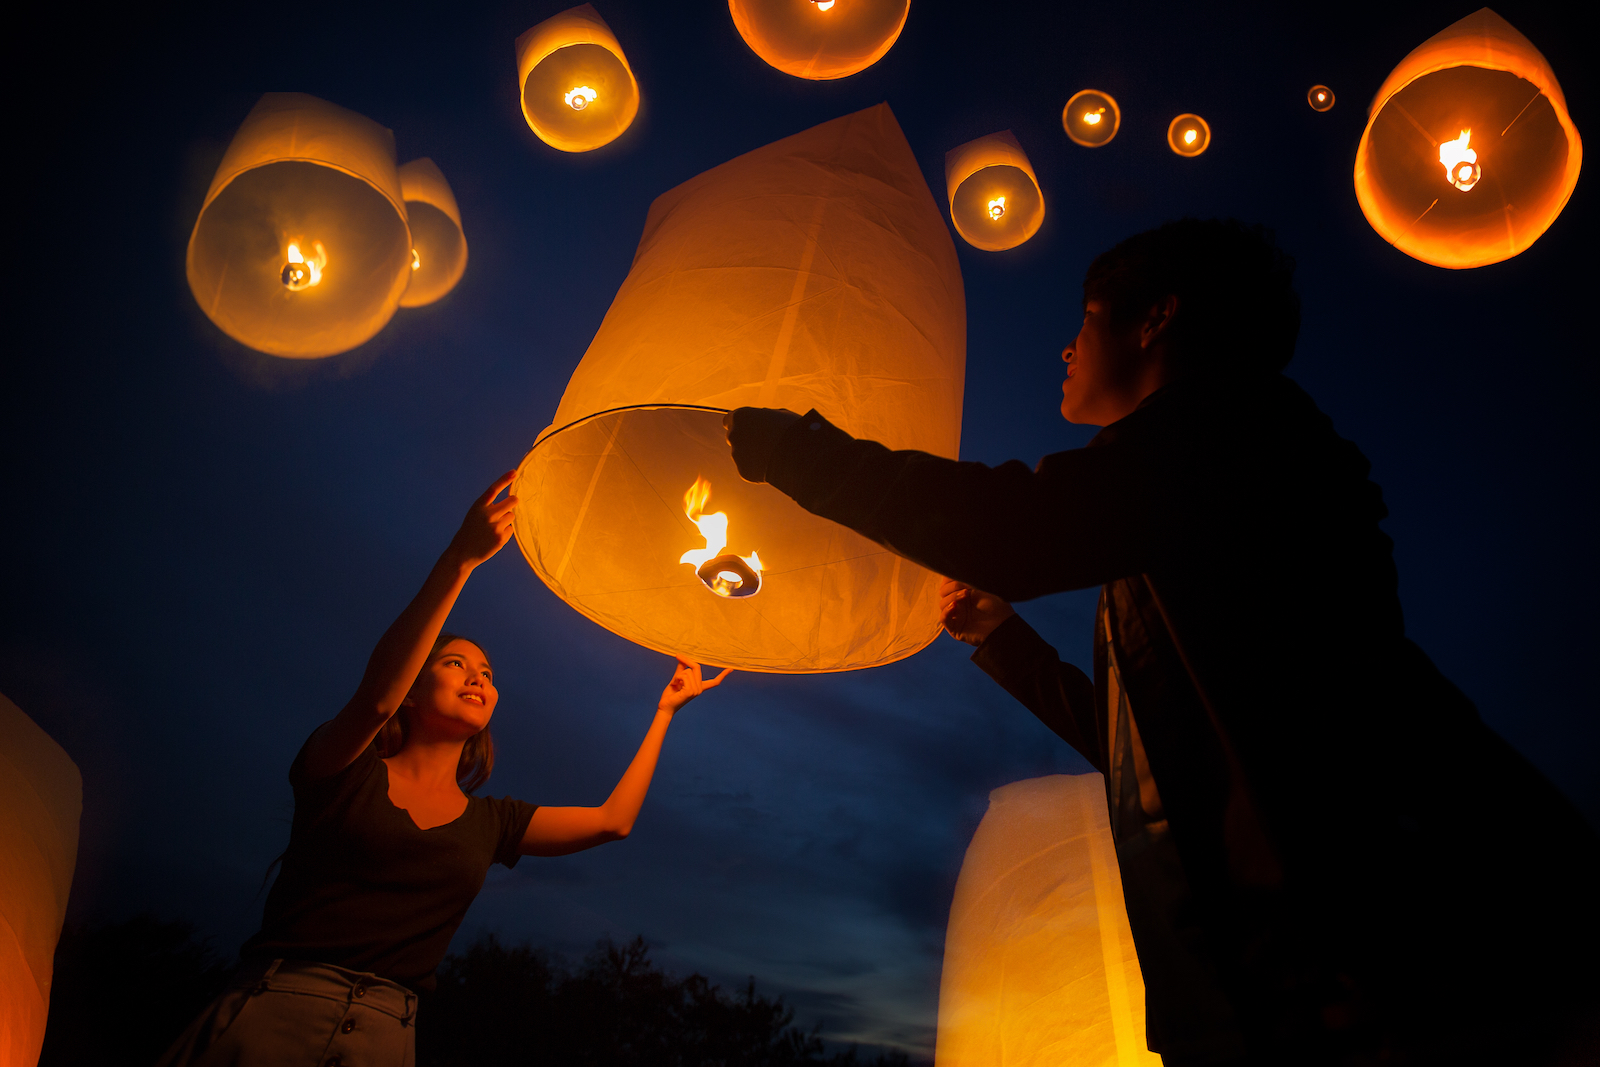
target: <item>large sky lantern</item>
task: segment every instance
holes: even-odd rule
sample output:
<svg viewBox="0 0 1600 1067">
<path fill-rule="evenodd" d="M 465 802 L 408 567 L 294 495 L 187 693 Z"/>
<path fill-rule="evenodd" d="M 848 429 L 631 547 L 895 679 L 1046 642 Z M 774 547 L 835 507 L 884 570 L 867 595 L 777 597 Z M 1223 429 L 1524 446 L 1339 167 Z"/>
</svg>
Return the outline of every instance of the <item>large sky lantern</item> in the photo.
<svg viewBox="0 0 1600 1067">
<path fill-rule="evenodd" d="M 1091 89 L 1084 89 L 1076 93 L 1067 101 L 1062 114 L 1063 127 L 1071 140 L 1084 147 L 1099 147 L 1111 142 L 1120 128 L 1120 109 L 1115 99 L 1108 93 Z"/>
<path fill-rule="evenodd" d="M 621 47 L 611 29 L 591 4 L 583 4 L 555 15 L 525 32 L 515 42 L 523 114 L 534 134 L 553 147 L 566 152 L 582 152 L 600 148 L 619 137 L 631 124 L 640 106 L 639 87 Z"/>
<path fill-rule="evenodd" d="M 0 694 L 0 1065 L 32 1065 L 37 1062 L 46 1027 L 56 945 L 61 931 L 76 862 L 83 780 L 67 753 L 10 700 Z"/>
<path fill-rule="evenodd" d="M 408 286 L 399 302 L 402 307 L 424 306 L 438 300 L 455 287 L 465 271 L 468 251 L 461 223 L 459 207 L 444 175 L 431 159 L 422 158 L 406 164 L 398 171 L 412 239 L 411 271 Z"/>
<path fill-rule="evenodd" d="M 1029 159 L 1009 129 L 968 142 L 946 153 L 945 169 L 951 216 L 957 232 L 972 246 L 991 252 L 1014 248 L 1031 238 L 1041 226 L 1045 212 L 1044 200 Z"/>
<path fill-rule="evenodd" d="M 1206 151 L 1211 141 L 1211 131 L 1209 125 L 1203 117 L 1192 113 L 1183 113 L 1173 118 L 1169 124 L 1167 135 L 1167 141 L 1170 149 L 1179 156 L 1190 157 L 1198 156 Z"/>
<path fill-rule="evenodd" d="M 191 235 L 187 253 L 187 278 L 200 308 L 223 332 L 254 349 L 286 358 L 322 358 L 354 348 L 374 336 L 392 317 L 411 278 L 412 247 L 391 131 L 354 112 L 302 93 L 268 93 L 256 104 L 234 136 L 213 179 Z"/>
<path fill-rule="evenodd" d="M 1444 29 L 1405 57 L 1380 87 L 1369 110 L 1369 120 L 1358 147 L 1354 172 L 1356 196 L 1369 222 L 1382 237 L 1413 258 L 1444 268 L 1471 268 L 1499 262 L 1523 252 L 1546 231 L 1567 204 L 1581 170 L 1582 144 L 1551 66 L 1531 42 L 1491 9 L 1484 8 Z"/>
<path fill-rule="evenodd" d="M 1054 775 L 1013 783 L 990 792 L 990 804 L 968 847 L 956 885 L 947 928 L 939 997 L 935 1067 L 1007 1067 L 1038 1064 L 1053 1067 L 1160 1067 L 1161 1057 L 1147 1049 L 1142 975 L 1127 918 L 1114 843 L 1108 822 L 1102 775 Z"/>
<path fill-rule="evenodd" d="M 889 51 L 901 33 L 909 12 L 910 0 L 728 0 L 735 27 L 752 50 L 767 63 L 785 73 L 814 81 L 845 78 L 869 67 Z"/>
<path fill-rule="evenodd" d="M 950 457 L 958 454 L 965 358 L 964 291 L 952 241 L 905 137 L 886 104 L 834 120 L 738 157 L 662 194 L 651 206 L 633 265 L 561 399 L 555 418 L 522 461 L 515 486 L 517 542 L 539 577 L 577 611 L 630 641 L 713 665 L 776 673 L 813 673 L 872 667 L 908 657 L 937 636 L 937 577 L 837 524 L 812 516 L 772 487 L 739 479 L 721 427 L 724 412 L 746 404 L 818 412 L 854 435 Z"/>
</svg>

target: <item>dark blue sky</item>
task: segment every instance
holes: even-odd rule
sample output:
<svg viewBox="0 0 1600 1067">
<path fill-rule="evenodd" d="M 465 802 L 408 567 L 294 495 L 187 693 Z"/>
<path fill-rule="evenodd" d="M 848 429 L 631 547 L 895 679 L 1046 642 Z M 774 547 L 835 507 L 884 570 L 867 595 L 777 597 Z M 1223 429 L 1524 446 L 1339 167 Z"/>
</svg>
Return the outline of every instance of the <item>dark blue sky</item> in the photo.
<svg viewBox="0 0 1600 1067">
<path fill-rule="evenodd" d="M 1469 3 L 1366 6 L 914 2 L 902 39 L 873 69 L 835 83 L 800 82 L 767 67 L 746 48 L 717 0 L 601 0 L 643 88 L 639 120 L 612 146 L 576 157 L 540 144 L 518 112 L 512 39 L 564 4 L 213 5 L 182 14 L 39 15 L 13 39 L 34 57 L 29 80 L 13 71 L 13 183 L 3 398 L 5 538 L 0 687 L 59 740 L 84 770 L 86 807 L 72 918 L 92 922 L 146 909 L 191 920 L 230 951 L 259 921 L 261 873 L 287 839 L 289 761 L 307 733 L 349 697 L 373 642 L 413 592 L 481 486 L 518 461 L 544 425 L 626 271 L 651 199 L 736 154 L 884 99 L 892 105 L 942 206 L 944 151 L 976 136 L 1011 128 L 1033 160 L 1048 206 L 1043 228 L 1027 246 L 997 255 L 959 246 L 970 319 L 963 456 L 994 462 L 1082 445 L 1090 434 L 1058 418 L 1061 345 L 1077 330 L 1082 270 L 1109 243 L 1176 215 L 1231 215 L 1272 225 L 1299 261 L 1306 320 L 1292 374 L 1372 460 L 1389 504 L 1409 631 L 1509 740 L 1599 820 L 1596 652 L 1593 216 L 1585 180 L 1549 234 L 1509 263 L 1458 273 L 1421 265 L 1382 242 L 1359 214 L 1349 176 L 1368 98 L 1406 51 L 1473 8 Z M 676 722 L 638 831 L 627 843 L 494 875 L 463 927 L 580 951 L 601 934 L 646 934 L 667 964 L 735 980 L 752 973 L 833 1035 L 930 1048 L 944 920 L 964 848 L 996 785 L 1087 766 L 965 660 L 966 647 L 944 638 L 908 662 L 826 678 L 739 675 Z M 465 280 L 439 305 L 400 313 L 374 342 L 313 364 L 273 360 L 227 341 L 196 308 L 183 276 L 184 246 L 208 181 L 233 130 L 262 90 L 305 90 L 391 126 L 403 161 L 430 155 L 454 184 L 472 253 Z M 552 803 L 599 803 L 642 735 L 669 663 L 583 620 L 543 587 L 513 547 L 478 572 L 451 621 L 494 655 L 503 696 L 495 722 L 501 760 L 486 792 Z M 1498 6 L 1551 60 L 1582 132 L 1595 99 L 1587 47 L 1549 6 Z M 1065 97 L 1084 86 L 1110 90 L 1124 108 L 1120 136 L 1099 151 L 1071 145 L 1058 123 Z M 1087 663 L 1094 593 L 1055 596 L 1023 610 L 1069 659 Z M 1210 120 L 1213 148 L 1189 161 L 1164 147 L 1167 120 L 1185 110 Z M 1314 81 L 1336 89 L 1335 110 L 1313 114 L 1303 96 Z"/>
</svg>

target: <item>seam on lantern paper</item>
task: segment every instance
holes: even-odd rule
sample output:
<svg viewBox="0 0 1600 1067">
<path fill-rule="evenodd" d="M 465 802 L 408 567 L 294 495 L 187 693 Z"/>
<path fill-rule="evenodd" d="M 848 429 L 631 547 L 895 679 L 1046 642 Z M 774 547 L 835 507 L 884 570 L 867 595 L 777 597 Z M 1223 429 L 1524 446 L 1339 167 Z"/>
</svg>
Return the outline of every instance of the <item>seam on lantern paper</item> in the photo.
<svg viewBox="0 0 1600 1067">
<path fill-rule="evenodd" d="M 822 216 L 827 204 L 827 199 L 819 198 L 808 227 L 802 254 L 794 284 L 763 383 L 758 393 L 755 407 L 770 407 L 774 403 L 778 384 L 784 372 L 788 351 L 797 319 L 799 307 L 810 276 L 810 269 L 815 255 Z"/>
<path fill-rule="evenodd" d="M 601 454 L 586 490 L 571 531 L 560 562 L 554 574 L 556 582 L 561 582 L 567 567 L 592 499 L 594 492 L 607 461 L 612 452 L 624 420 L 624 416 L 619 416 L 609 438 L 605 449 Z"/>
</svg>

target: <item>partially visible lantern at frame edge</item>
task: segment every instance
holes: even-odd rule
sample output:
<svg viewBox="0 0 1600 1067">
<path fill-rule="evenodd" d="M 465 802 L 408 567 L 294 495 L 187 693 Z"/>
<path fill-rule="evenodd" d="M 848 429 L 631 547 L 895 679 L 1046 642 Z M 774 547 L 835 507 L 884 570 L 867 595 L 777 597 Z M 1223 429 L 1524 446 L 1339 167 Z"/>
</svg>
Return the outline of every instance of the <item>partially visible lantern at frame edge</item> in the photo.
<svg viewBox="0 0 1600 1067">
<path fill-rule="evenodd" d="M 909 12 L 910 0 L 728 0 L 735 27 L 752 50 L 768 64 L 792 76 L 815 80 L 829 80 L 847 77 L 869 67 L 889 51 L 901 33 Z"/>
<path fill-rule="evenodd" d="M 553 147 L 566 152 L 587 152 L 612 142 L 630 126 L 640 107 L 638 83 L 614 34 L 592 5 L 584 4 L 551 17 L 523 33 L 515 42 L 522 110 L 528 125 L 538 137 Z"/>
<path fill-rule="evenodd" d="M 963 144 L 947 153 L 945 168 L 951 218 L 959 234 L 973 246 L 986 251 L 999 251 L 1016 247 L 1031 238 L 1041 226 L 1045 212 L 1044 200 L 1027 156 L 1010 131 L 1003 131 Z"/>
<path fill-rule="evenodd" d="M 457 202 L 444 175 L 431 159 L 421 158 L 400 167 L 399 174 L 412 240 L 411 273 L 408 287 L 400 300 L 401 307 L 417 307 L 433 303 L 453 289 L 465 271 L 468 253 Z"/>
<path fill-rule="evenodd" d="M 1211 141 L 1211 131 L 1208 123 L 1201 116 L 1191 113 L 1184 113 L 1175 117 L 1169 125 L 1167 133 L 1167 142 L 1172 151 L 1181 156 L 1188 157 L 1198 156 L 1206 151 Z"/>
<path fill-rule="evenodd" d="M 1533 44 L 1497 14 L 1486 7 L 1446 28 L 1406 56 L 1376 92 L 1356 156 L 1353 184 L 1366 219 L 1383 238 L 1413 258 L 1444 268 L 1471 268 L 1499 262 L 1527 250 L 1562 212 L 1578 180 L 1583 149 L 1552 68 Z"/>
<path fill-rule="evenodd" d="M 1127 918 L 1101 774 L 1052 775 L 1014 783 L 990 792 L 990 804 L 965 854 L 950 910 L 939 996 L 935 1067 L 1008 1067 L 1020 1064 L 1048 1064 L 1054 1067 L 1159 1067 L 1162 1058 L 1147 1049 L 1142 975 Z"/>
<path fill-rule="evenodd" d="M 1084 147 L 1100 147 L 1110 142 L 1116 135 L 1120 126 L 1120 108 L 1112 95 L 1097 90 L 1085 89 L 1074 94 L 1064 107 L 1062 117 L 1064 130 L 1072 141 Z"/>
<path fill-rule="evenodd" d="M 1312 86 L 1307 93 L 1307 103 L 1315 112 L 1326 112 L 1334 106 L 1336 98 L 1332 90 L 1324 85 L 1318 84 Z"/>
<path fill-rule="evenodd" d="M 82 799 L 82 776 L 64 750 L 11 701 L 0 694 L 0 1064 L 32 1065 L 37 1062 L 46 1029 L 55 951 L 62 926 L 76 862 Z"/>
<path fill-rule="evenodd" d="M 411 278 L 412 249 L 391 131 L 354 112 L 302 93 L 267 93 L 252 109 L 232 140 L 210 186 L 189 241 L 186 268 L 189 285 L 201 309 L 225 333 L 251 348 L 285 358 L 320 358 L 352 349 L 374 336 L 392 317 Z"/>
<path fill-rule="evenodd" d="M 774 487 L 740 480 L 721 426 L 724 412 L 744 405 L 818 411 L 847 432 L 897 448 L 958 455 L 965 356 L 964 294 L 953 242 L 906 138 L 886 104 L 834 120 L 738 157 L 663 194 L 652 204 L 631 269 L 565 391 L 554 419 L 522 461 L 515 484 L 517 542 L 534 571 L 563 601 L 602 626 L 647 648 L 690 656 L 705 664 L 774 673 L 814 673 L 872 667 L 910 656 L 938 635 L 938 577 L 841 526 L 810 515 Z"/>
</svg>

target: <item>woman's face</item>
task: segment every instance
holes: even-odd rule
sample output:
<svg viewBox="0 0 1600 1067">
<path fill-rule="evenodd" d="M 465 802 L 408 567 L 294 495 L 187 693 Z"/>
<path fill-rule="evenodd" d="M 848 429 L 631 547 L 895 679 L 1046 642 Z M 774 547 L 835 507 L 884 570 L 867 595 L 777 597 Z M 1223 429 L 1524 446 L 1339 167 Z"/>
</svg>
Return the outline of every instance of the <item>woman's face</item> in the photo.
<svg viewBox="0 0 1600 1067">
<path fill-rule="evenodd" d="M 469 737 L 483 729 L 489 722 L 498 698 L 489 662 L 482 650 L 468 640 L 453 640 L 437 653 L 420 674 L 408 698 L 414 729 L 420 727 L 431 733 L 440 732 L 453 736 Z"/>
</svg>

